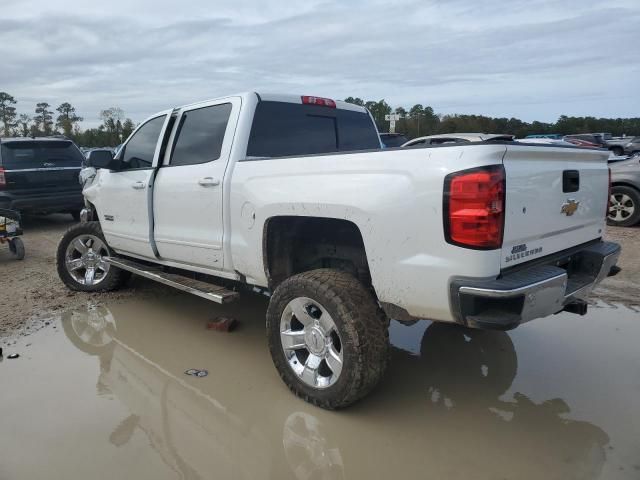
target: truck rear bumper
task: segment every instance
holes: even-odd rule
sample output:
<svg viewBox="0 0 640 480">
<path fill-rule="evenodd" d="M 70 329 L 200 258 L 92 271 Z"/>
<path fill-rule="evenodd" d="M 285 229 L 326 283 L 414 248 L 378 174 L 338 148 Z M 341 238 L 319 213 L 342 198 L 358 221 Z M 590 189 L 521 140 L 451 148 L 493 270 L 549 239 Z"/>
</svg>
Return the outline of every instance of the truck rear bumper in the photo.
<svg viewBox="0 0 640 480">
<path fill-rule="evenodd" d="M 509 330 L 525 322 L 557 313 L 565 309 L 572 311 L 580 310 L 575 306 L 582 304 L 592 289 L 607 276 L 615 265 L 620 253 L 620 245 L 610 242 L 599 242 L 573 252 L 565 257 L 556 258 L 550 263 L 524 267 L 495 279 L 454 278 L 450 286 L 450 294 L 452 311 L 457 322 L 470 327 L 488 329 Z"/>
</svg>

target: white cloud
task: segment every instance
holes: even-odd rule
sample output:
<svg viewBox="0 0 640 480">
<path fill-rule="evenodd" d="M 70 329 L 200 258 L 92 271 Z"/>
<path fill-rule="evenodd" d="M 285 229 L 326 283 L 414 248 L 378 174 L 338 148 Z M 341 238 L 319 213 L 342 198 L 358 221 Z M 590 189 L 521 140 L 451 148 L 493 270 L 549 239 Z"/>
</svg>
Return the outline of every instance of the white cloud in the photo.
<svg viewBox="0 0 640 480">
<path fill-rule="evenodd" d="M 553 121 L 561 114 L 605 116 L 640 116 L 640 96 L 637 81 L 640 68 L 634 58 L 640 39 L 640 4 L 630 0 L 610 1 L 603 12 L 603 2 L 535 0 L 473 2 L 469 0 L 439 1 L 367 2 L 311 1 L 301 2 L 237 0 L 226 5 L 203 0 L 178 3 L 154 0 L 95 2 L 22 0 L 3 5 L 3 24 L 0 33 L 0 88 L 18 98 L 20 111 L 31 111 L 36 102 L 44 100 L 55 105 L 67 100 L 76 106 L 86 125 L 96 125 L 100 109 L 116 105 L 137 121 L 156 111 L 176 105 L 250 89 L 305 93 L 340 98 L 351 95 L 369 99 L 385 99 L 394 106 L 421 103 L 443 113 L 472 113 Z"/>
</svg>

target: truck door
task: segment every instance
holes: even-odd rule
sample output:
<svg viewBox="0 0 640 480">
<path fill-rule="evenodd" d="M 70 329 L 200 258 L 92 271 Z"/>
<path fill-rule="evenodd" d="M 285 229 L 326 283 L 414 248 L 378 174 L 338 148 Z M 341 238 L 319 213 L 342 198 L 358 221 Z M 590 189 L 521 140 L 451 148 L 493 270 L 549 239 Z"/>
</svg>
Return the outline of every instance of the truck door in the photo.
<svg viewBox="0 0 640 480">
<path fill-rule="evenodd" d="M 161 141 L 168 122 L 170 111 L 162 114 L 148 120 L 135 131 L 118 153 L 117 158 L 121 160 L 119 170 L 102 170 L 99 177 L 99 195 L 97 195 L 95 205 L 104 235 L 110 247 L 119 252 L 151 258 L 156 258 L 150 243 L 149 203 L 151 192 L 150 184 L 153 178 L 154 166 L 157 165 Z"/>
<path fill-rule="evenodd" d="M 154 239 L 159 254 L 162 259 L 206 268 L 223 269 L 223 219 L 224 177 L 230 155 L 233 138 L 240 108 L 240 98 L 235 97 L 192 105 L 181 110 L 162 163 L 157 174 L 153 191 Z"/>
</svg>

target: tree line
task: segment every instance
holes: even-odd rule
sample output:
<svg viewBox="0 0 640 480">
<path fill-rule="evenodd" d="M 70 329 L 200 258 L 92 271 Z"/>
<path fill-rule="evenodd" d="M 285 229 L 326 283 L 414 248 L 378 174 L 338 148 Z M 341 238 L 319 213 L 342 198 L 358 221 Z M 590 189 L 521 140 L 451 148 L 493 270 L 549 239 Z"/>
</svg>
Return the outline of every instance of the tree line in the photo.
<svg viewBox="0 0 640 480">
<path fill-rule="evenodd" d="M 385 114 L 398 113 L 402 118 L 396 122 L 396 132 L 405 134 L 410 138 L 441 133 L 470 132 L 479 132 L 512 134 L 519 138 L 532 134 L 547 134 L 554 133 L 566 135 L 571 134 L 597 132 L 608 132 L 614 135 L 640 136 L 640 117 L 628 118 L 605 118 L 560 116 L 556 122 L 550 123 L 535 121 L 528 123 L 516 118 L 497 118 L 480 115 L 436 114 L 432 107 L 416 104 L 407 110 L 402 106 L 394 108 L 383 99 L 378 101 L 367 101 L 349 96 L 344 101 L 365 107 L 370 111 L 380 132 L 389 131 L 389 122 L 385 120 Z M 130 118 L 126 118 L 122 109 L 113 107 L 100 111 L 101 126 L 84 130 L 79 127 L 84 118 L 77 115 L 75 108 L 69 102 L 64 102 L 54 109 L 48 102 L 40 102 L 36 104 L 33 114 L 19 113 L 16 108 L 17 100 L 7 92 L 0 92 L 0 136 L 44 136 L 60 134 L 72 139 L 79 145 L 88 147 L 115 146 L 123 142 L 135 128 L 135 124 Z"/>
<path fill-rule="evenodd" d="M 136 127 L 135 123 L 129 118 L 125 118 L 123 110 L 117 107 L 113 107 L 100 111 L 101 125 L 96 128 L 82 130 L 79 125 L 84 119 L 76 114 L 76 109 L 68 102 L 62 102 L 54 111 L 52 106 L 46 102 L 40 102 L 35 105 L 34 113 L 30 115 L 26 113 L 18 113 L 16 106 L 17 100 L 11 95 L 5 92 L 0 92 L 0 135 L 7 137 L 13 136 L 20 137 L 34 137 L 56 135 L 62 135 L 75 141 L 77 145 L 89 147 L 116 146 L 124 141 Z"/>
<path fill-rule="evenodd" d="M 419 104 L 413 106 L 408 110 L 403 107 L 394 108 L 383 99 L 378 101 L 366 101 L 359 98 L 349 97 L 344 101 L 366 107 L 371 113 L 380 132 L 389 132 L 389 122 L 385 120 L 385 115 L 393 113 L 400 114 L 402 118 L 396 122 L 396 132 L 405 134 L 409 138 L 442 133 L 469 132 L 481 132 L 503 134 L 511 134 L 519 138 L 532 134 L 549 134 L 553 133 L 565 135 L 583 133 L 607 132 L 615 136 L 640 136 L 640 117 L 628 118 L 607 118 L 560 116 L 556 122 L 550 123 L 535 121 L 528 123 L 516 118 L 497 118 L 480 115 L 436 114 L 432 107 Z"/>
</svg>

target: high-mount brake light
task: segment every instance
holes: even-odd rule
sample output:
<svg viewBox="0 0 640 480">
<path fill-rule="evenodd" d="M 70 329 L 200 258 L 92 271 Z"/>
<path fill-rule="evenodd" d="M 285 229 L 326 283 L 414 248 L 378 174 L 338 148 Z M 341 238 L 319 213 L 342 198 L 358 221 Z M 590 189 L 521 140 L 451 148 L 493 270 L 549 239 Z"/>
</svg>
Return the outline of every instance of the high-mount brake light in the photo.
<svg viewBox="0 0 640 480">
<path fill-rule="evenodd" d="M 311 96 L 303 96 L 301 97 L 303 105 L 304 104 L 324 106 L 331 108 L 336 108 L 336 103 L 333 99 Z"/>
<path fill-rule="evenodd" d="M 0 167 L 0 187 L 2 187 L 6 186 L 6 182 L 5 171 L 3 167 Z"/>
<path fill-rule="evenodd" d="M 446 241 L 451 244 L 468 248 L 482 250 L 502 248 L 505 210 L 505 173 L 502 164 L 470 169 L 449 174 L 445 179 L 444 188 L 443 211 L 444 231 Z"/>
</svg>

